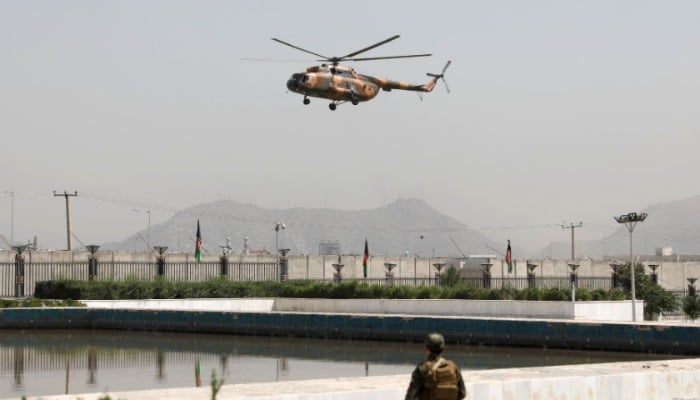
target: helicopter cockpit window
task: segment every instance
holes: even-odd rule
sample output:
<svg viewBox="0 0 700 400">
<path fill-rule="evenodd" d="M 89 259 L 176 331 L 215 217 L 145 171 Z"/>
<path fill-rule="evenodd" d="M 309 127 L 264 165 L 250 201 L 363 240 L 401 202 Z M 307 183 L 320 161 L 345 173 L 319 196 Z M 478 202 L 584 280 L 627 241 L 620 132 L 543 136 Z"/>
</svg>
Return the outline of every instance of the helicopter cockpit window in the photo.
<svg viewBox="0 0 700 400">
<path fill-rule="evenodd" d="M 304 75 L 302 79 L 303 84 L 304 83 L 307 83 L 309 79 L 308 75 Z"/>
</svg>

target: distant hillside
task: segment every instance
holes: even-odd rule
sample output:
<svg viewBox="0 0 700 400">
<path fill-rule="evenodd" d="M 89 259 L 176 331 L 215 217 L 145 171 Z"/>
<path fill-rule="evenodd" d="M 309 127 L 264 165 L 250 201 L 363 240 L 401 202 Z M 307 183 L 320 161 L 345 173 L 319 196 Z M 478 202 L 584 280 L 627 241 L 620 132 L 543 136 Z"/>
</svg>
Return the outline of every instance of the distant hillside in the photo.
<svg viewBox="0 0 700 400">
<path fill-rule="evenodd" d="M 700 195 L 691 198 L 653 205 L 641 211 L 648 214 L 647 219 L 636 226 L 633 237 L 633 245 L 635 254 L 642 254 L 649 255 L 655 253 L 656 248 L 669 246 L 673 248 L 674 254 L 687 255 L 693 255 L 700 254 Z M 625 227 L 621 225 L 614 233 L 598 241 L 576 242 L 576 256 L 584 256 L 596 259 L 600 259 L 606 256 L 614 256 L 625 255 L 629 253 L 629 233 Z M 550 244 L 537 254 L 538 258 L 549 257 L 563 259 L 570 257 L 570 243 L 560 242 L 555 242 Z"/>
<path fill-rule="evenodd" d="M 451 237 L 466 254 L 494 254 L 487 246 L 502 247 L 458 221 L 436 211 L 421 200 L 410 199 L 397 201 L 381 208 L 353 211 L 297 208 L 278 210 L 261 208 L 228 200 L 199 205 L 180 211 L 169 220 L 151 228 L 151 245 L 167 245 L 170 251 L 193 252 L 197 218 L 200 220 L 204 247 L 210 253 L 221 253 L 219 246 L 226 244 L 226 238 L 230 237 L 234 253 L 241 253 L 245 237 L 249 237 L 249 246 L 253 248 L 266 248 L 273 253 L 275 248 L 275 234 L 273 227 L 276 221 L 283 221 L 288 227 L 279 233 L 280 248 L 290 247 L 293 254 L 318 254 L 319 243 L 323 241 L 340 241 L 343 254 L 363 254 L 364 240 L 368 239 L 371 254 L 399 255 L 404 254 L 459 256 L 460 252 L 450 239 Z M 147 232 L 141 231 L 118 243 L 104 244 L 104 249 L 144 250 Z"/>
</svg>

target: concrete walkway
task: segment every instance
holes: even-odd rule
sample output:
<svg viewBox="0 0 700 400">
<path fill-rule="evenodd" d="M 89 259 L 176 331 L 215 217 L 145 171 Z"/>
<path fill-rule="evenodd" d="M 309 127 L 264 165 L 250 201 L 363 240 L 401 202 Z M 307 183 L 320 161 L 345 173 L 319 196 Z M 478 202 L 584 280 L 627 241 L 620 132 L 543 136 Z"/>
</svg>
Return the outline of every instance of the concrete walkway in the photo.
<svg viewBox="0 0 700 400">
<path fill-rule="evenodd" d="M 524 368 L 463 372 L 469 399 L 483 400 L 528 400 L 532 399 L 563 400 L 573 399 L 582 400 L 700 400 L 700 359 L 646 362 L 634 362 L 569 366 Z M 250 384 L 225 385 L 217 396 L 217 400 L 265 400 L 269 399 L 308 400 L 372 400 L 403 399 L 410 375 L 395 375 L 379 377 L 350 378 Z M 35 400 L 97 400 L 106 395 L 112 399 L 135 400 L 206 400 L 211 398 L 211 387 L 143 391 L 30 397 Z"/>
</svg>

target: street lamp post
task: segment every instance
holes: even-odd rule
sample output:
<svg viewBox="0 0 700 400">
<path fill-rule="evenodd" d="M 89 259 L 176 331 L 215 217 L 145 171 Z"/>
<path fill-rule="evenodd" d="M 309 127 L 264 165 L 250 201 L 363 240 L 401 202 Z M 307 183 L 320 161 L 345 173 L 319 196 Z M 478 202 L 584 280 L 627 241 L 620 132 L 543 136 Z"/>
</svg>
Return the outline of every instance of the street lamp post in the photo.
<svg viewBox="0 0 700 400">
<path fill-rule="evenodd" d="M 577 271 L 580 266 L 580 264 L 575 264 L 577 263 L 573 262 L 568 264 L 568 265 L 571 270 L 570 278 L 572 291 L 571 292 L 571 296 L 572 302 L 575 302 L 576 296 L 577 273 Z"/>
<path fill-rule="evenodd" d="M 159 255 L 157 259 L 157 275 L 160 276 L 164 276 L 165 274 L 165 253 L 169 247 L 165 246 L 154 246 L 154 248 L 158 253 Z"/>
<path fill-rule="evenodd" d="M 97 258 L 96 253 L 99 249 L 100 246 L 94 244 L 92 245 L 87 245 L 86 247 L 90 253 L 88 264 L 88 271 L 89 281 L 93 281 L 97 279 Z"/>
<path fill-rule="evenodd" d="M 279 244 L 279 230 L 283 230 L 287 227 L 286 226 L 283 222 L 277 221 L 273 229 L 276 233 L 276 242 L 275 253 L 277 261 L 277 266 L 279 272 L 280 267 L 280 263 Z"/>
<path fill-rule="evenodd" d="M 630 212 L 630 213 L 621 215 L 618 217 L 613 217 L 617 222 L 625 225 L 629 232 L 630 238 L 630 265 L 631 287 L 632 311 L 632 317 L 633 321 L 636 321 L 636 306 L 635 277 L 632 234 L 638 222 L 643 222 L 646 218 L 648 213 L 642 213 Z"/>
</svg>

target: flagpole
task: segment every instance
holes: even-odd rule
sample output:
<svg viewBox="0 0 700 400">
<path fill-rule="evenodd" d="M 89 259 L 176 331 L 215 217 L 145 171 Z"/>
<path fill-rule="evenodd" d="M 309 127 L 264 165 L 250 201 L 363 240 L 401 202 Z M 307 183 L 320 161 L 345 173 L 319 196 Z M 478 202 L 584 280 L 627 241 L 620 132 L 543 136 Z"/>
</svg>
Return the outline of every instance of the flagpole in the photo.
<svg viewBox="0 0 700 400">
<path fill-rule="evenodd" d="M 277 221 L 273 229 L 276 233 L 275 238 L 276 236 L 276 245 L 275 249 L 276 263 L 277 269 L 279 273 L 280 266 L 279 245 L 279 233 L 280 229 L 283 230 L 287 227 L 285 225 L 283 222 Z"/>
</svg>

